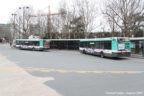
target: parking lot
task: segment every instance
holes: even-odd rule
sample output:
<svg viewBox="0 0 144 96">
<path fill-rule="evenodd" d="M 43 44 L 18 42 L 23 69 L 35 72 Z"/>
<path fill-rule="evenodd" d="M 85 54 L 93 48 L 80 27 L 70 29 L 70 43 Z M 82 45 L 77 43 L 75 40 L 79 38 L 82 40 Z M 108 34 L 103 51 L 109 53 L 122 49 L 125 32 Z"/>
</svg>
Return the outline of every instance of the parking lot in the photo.
<svg viewBox="0 0 144 96">
<path fill-rule="evenodd" d="M 132 57 L 126 58 L 128 57 L 114 59 L 112 58 L 101 58 L 97 56 L 88 55 L 82 54 L 78 51 L 66 50 L 50 50 L 42 52 L 43 51 L 34 51 L 20 50 L 13 48 L 11 48 L 7 45 L 0 45 L 0 54 L 4 56 L 9 60 L 15 63 L 18 68 L 14 69 L 15 68 L 10 66 L 6 66 L 4 70 L 8 72 L 15 71 L 22 69 L 26 72 L 32 76 L 43 78 L 53 77 L 53 80 L 46 80 L 43 84 L 51 88 L 63 96 L 118 96 L 143 96 L 144 94 L 144 82 L 143 84 L 144 78 L 144 59 L 140 58 L 130 58 Z M 41 96 L 45 96 L 44 94 Z"/>
</svg>

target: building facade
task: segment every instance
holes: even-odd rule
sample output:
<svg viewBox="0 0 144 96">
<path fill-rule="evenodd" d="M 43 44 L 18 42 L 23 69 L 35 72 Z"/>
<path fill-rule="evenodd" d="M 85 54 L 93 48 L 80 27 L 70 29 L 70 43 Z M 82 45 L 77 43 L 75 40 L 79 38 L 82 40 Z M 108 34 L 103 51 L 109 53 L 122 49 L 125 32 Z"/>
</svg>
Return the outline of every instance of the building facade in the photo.
<svg viewBox="0 0 144 96">
<path fill-rule="evenodd" d="M 0 24 L 0 39 L 3 39 L 4 38 L 8 40 L 11 39 L 11 29 L 10 24 Z"/>
</svg>

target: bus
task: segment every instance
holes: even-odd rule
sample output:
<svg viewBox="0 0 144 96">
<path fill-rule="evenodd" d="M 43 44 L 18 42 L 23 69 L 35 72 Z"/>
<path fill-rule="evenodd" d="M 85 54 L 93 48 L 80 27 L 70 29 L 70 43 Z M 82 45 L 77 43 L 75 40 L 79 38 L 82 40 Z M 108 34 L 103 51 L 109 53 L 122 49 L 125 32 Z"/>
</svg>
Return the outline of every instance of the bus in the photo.
<svg viewBox="0 0 144 96">
<path fill-rule="evenodd" d="M 80 52 L 87 54 L 99 55 L 99 56 L 103 58 L 104 57 L 129 57 L 131 54 L 131 43 L 129 39 L 130 38 L 124 37 L 113 37 L 111 38 L 106 38 L 90 39 L 84 39 L 80 40 L 80 44 L 79 48 Z"/>
<path fill-rule="evenodd" d="M 49 40 L 37 39 L 18 39 L 17 38 L 15 47 L 19 49 L 33 50 L 37 50 L 42 51 L 50 48 L 50 44 L 49 46 L 50 41 Z"/>
</svg>

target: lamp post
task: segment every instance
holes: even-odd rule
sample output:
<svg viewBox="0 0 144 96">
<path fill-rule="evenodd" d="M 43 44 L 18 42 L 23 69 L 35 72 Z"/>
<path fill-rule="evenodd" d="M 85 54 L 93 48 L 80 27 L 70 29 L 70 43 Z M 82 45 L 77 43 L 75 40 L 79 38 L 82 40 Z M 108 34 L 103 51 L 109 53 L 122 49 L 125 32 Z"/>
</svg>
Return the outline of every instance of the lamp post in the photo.
<svg viewBox="0 0 144 96">
<path fill-rule="evenodd" d="M 14 31 L 13 36 L 13 40 L 16 39 L 16 28 L 15 23 L 16 15 L 18 15 L 14 13 L 12 14 L 11 14 L 13 18 L 14 22 L 13 23 L 13 27 Z"/>
<path fill-rule="evenodd" d="M 25 13 L 26 9 L 30 9 L 29 8 L 28 6 L 23 6 L 25 7 L 19 7 L 19 10 L 22 10 L 22 20 L 23 18 L 22 22 L 23 20 L 22 25 L 23 27 L 22 28 L 24 33 L 25 29 L 25 20 L 26 16 L 25 18 L 26 11 Z M 20 33 L 20 28 L 19 31 Z M 20 39 L 20 36 L 19 37 Z"/>
<path fill-rule="evenodd" d="M 20 31 L 21 33 L 20 24 L 20 15 L 19 18 L 19 40 L 20 38 Z"/>
</svg>

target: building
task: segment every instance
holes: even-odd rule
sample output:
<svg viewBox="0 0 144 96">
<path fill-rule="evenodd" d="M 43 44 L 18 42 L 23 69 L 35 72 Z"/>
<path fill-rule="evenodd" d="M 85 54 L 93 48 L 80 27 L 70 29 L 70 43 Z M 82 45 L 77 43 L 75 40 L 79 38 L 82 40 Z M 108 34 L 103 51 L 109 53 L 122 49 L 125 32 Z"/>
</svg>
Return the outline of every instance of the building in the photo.
<svg viewBox="0 0 144 96">
<path fill-rule="evenodd" d="M 4 38 L 8 40 L 9 39 L 11 39 L 11 28 L 9 24 L 0 24 L 0 39 L 3 39 Z"/>
</svg>

